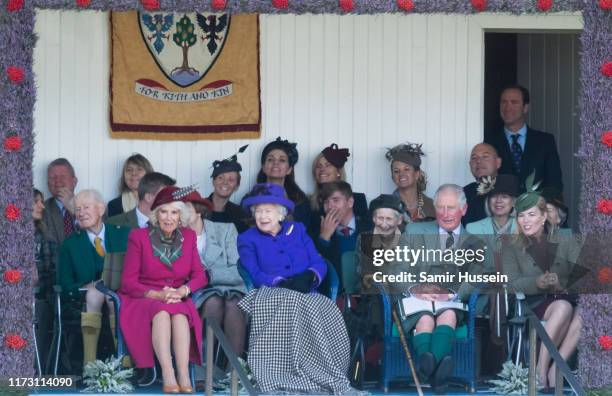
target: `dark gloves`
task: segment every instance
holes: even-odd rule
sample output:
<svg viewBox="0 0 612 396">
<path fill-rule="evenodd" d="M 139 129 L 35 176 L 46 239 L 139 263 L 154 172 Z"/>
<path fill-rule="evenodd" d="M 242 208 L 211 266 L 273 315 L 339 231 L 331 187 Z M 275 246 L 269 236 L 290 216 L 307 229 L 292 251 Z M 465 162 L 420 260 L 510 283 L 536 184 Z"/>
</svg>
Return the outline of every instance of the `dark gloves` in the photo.
<svg viewBox="0 0 612 396">
<path fill-rule="evenodd" d="M 311 290 L 313 285 L 317 279 L 315 273 L 309 270 L 303 272 L 292 277 L 286 279 L 279 283 L 278 286 L 289 289 L 299 292 L 303 293 L 307 293 Z"/>
</svg>

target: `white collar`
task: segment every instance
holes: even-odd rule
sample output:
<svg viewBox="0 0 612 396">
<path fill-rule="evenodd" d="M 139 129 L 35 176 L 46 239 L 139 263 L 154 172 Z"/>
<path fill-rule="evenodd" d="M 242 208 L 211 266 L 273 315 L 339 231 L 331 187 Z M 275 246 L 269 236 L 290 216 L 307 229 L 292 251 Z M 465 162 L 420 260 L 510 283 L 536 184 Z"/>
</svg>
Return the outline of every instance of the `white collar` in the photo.
<svg viewBox="0 0 612 396">
<path fill-rule="evenodd" d="M 136 213 L 138 225 L 139 228 L 146 228 L 148 225 L 149 219 L 150 221 L 149 217 L 145 215 L 140 211 L 138 207 L 136 207 Z"/>
<path fill-rule="evenodd" d="M 97 237 L 101 238 L 102 242 L 103 247 L 104 246 L 105 234 L 105 226 L 103 222 L 101 231 L 97 235 L 92 232 L 88 230 L 86 231 L 89 239 L 92 244 L 94 244 L 94 241 L 96 237 Z"/>
<path fill-rule="evenodd" d="M 460 235 L 461 231 L 461 224 L 460 224 L 451 232 L 455 235 Z M 448 234 L 448 231 L 443 228 L 439 226 L 439 234 Z"/>
</svg>

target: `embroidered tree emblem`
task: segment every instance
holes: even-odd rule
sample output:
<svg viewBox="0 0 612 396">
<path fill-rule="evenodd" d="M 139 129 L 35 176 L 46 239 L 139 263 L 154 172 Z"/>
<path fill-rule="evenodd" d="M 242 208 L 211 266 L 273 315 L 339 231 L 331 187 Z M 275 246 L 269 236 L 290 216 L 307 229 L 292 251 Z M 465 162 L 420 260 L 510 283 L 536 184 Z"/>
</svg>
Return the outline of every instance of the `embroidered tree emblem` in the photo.
<svg viewBox="0 0 612 396">
<path fill-rule="evenodd" d="M 176 45 L 182 48 L 182 65 L 174 69 L 171 74 L 180 73 L 198 74 L 197 70 L 189 66 L 188 57 L 189 48 L 193 46 L 197 41 L 197 37 L 194 31 L 195 27 L 190 18 L 184 15 L 176 25 L 176 33 L 173 34 L 173 40 Z"/>
</svg>

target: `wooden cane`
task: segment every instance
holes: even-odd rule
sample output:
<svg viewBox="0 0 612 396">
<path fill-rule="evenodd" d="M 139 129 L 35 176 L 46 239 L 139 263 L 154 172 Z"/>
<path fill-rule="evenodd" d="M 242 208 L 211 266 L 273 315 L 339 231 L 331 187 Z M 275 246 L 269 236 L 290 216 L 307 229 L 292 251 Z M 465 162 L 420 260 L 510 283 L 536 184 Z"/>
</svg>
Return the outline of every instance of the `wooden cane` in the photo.
<svg viewBox="0 0 612 396">
<path fill-rule="evenodd" d="M 395 309 L 392 309 L 392 313 L 394 321 L 398 329 L 399 337 L 408 361 L 413 379 L 414 379 L 415 385 L 417 389 L 418 396 L 423 396 L 423 393 L 420 382 L 417 375 L 415 368 L 408 345 L 405 336 L 399 317 Z"/>
</svg>

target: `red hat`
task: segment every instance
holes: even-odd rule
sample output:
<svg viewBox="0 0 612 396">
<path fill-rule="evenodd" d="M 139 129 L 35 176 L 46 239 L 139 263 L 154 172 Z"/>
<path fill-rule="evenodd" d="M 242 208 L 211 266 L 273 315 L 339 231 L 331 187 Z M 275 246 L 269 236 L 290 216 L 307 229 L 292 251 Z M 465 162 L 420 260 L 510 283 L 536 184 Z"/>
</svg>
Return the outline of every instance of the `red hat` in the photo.
<svg viewBox="0 0 612 396">
<path fill-rule="evenodd" d="M 152 211 L 159 206 L 172 202 L 180 201 L 181 202 L 196 202 L 205 205 L 211 212 L 213 209 L 213 203 L 207 199 L 201 197 L 201 196 L 195 189 L 195 185 L 186 187 L 180 188 L 173 186 L 168 186 L 163 188 L 156 196 L 151 208 Z"/>
</svg>

